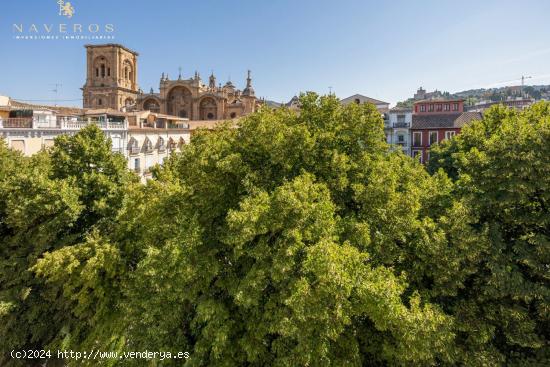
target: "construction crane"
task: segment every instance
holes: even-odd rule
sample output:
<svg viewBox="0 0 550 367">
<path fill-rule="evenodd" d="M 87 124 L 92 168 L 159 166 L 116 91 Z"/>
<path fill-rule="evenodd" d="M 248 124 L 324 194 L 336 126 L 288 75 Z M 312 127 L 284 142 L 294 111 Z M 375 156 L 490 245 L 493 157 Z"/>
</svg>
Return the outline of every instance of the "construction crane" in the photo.
<svg viewBox="0 0 550 367">
<path fill-rule="evenodd" d="M 530 79 L 533 77 L 529 76 L 522 76 L 521 78 L 521 82 L 522 90 L 523 90 L 525 79 Z"/>
</svg>

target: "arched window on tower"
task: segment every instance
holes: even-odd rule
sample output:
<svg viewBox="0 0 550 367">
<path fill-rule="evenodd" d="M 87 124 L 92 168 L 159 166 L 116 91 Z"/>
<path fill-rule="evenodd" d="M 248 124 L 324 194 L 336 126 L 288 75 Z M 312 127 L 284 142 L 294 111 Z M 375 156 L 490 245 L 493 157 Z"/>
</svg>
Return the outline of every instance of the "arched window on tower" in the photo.
<svg viewBox="0 0 550 367">
<path fill-rule="evenodd" d="M 103 79 L 106 75 L 106 71 L 105 64 L 101 64 L 101 76 Z"/>
<path fill-rule="evenodd" d="M 96 68 L 95 71 L 96 77 L 99 77 L 99 68 Z"/>
<path fill-rule="evenodd" d="M 128 79 L 128 67 L 125 67 L 124 72 L 125 79 Z"/>
</svg>

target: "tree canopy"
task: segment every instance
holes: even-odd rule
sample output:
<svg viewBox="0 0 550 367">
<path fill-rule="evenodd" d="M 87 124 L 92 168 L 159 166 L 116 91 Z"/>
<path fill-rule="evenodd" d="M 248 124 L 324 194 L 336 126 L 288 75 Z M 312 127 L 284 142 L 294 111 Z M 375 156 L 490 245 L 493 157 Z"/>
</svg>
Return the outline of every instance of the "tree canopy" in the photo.
<svg viewBox="0 0 550 367">
<path fill-rule="evenodd" d="M 153 351 L 190 352 L 190 359 L 156 361 L 130 360 L 64 361 L 70 365 L 99 365 L 280 366 L 466 365 L 470 366 L 541 365 L 549 363 L 549 237 L 548 189 L 550 165 L 549 105 L 543 103 L 521 113 L 497 107 L 452 140 L 432 149 L 429 169 L 385 144 L 381 114 L 370 104 L 342 106 L 334 96 L 322 97 L 309 93 L 300 97 L 300 112 L 265 108 L 240 120 L 238 128 L 227 125 L 194 135 L 191 143 L 153 170 L 155 177 L 143 186 L 126 168 L 123 156 L 111 153 L 109 140 L 94 126 L 73 135 L 57 138 L 52 149 L 27 158 L 0 145 L 0 347 L 3 353 L 15 348 L 71 348 L 75 350 Z M 8 358 L 0 361 L 8 365 L 25 364 Z"/>
</svg>

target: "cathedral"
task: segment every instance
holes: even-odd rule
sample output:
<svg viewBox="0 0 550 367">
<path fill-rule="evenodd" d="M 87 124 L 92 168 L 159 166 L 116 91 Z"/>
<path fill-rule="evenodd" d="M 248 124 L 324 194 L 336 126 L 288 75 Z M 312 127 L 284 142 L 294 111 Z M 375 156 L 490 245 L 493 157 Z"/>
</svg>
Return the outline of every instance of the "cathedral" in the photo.
<svg viewBox="0 0 550 367">
<path fill-rule="evenodd" d="M 147 110 L 158 113 L 177 116 L 191 120 L 220 120 L 237 118 L 255 111 L 258 102 L 252 84 L 251 76 L 249 70 L 246 80 L 246 86 L 242 91 L 238 89 L 229 81 L 224 85 L 216 84 L 216 77 L 212 74 L 208 79 L 208 84 L 204 84 L 200 76 L 196 71 L 193 77 L 186 79 L 182 78 L 181 71 L 177 79 L 173 80 L 163 73 L 160 79 L 159 93 L 155 93 L 152 89 L 149 93 L 144 93 L 137 84 L 137 70 L 138 53 L 118 44 L 106 44 L 104 45 L 86 45 L 87 53 L 87 75 L 86 82 L 83 88 L 83 107 L 96 109 L 109 108 L 121 111 L 138 111 Z"/>
</svg>

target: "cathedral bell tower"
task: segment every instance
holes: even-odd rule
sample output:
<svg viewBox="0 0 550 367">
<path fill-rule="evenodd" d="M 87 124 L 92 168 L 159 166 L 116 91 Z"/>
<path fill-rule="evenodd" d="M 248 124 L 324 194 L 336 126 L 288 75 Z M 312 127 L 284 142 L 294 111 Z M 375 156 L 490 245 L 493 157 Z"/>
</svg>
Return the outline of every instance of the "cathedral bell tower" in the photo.
<svg viewBox="0 0 550 367">
<path fill-rule="evenodd" d="M 106 108 L 110 108 L 118 110 L 129 109 L 135 106 L 139 91 L 137 80 L 137 63 L 138 53 L 118 44 L 105 44 L 103 45 L 86 45 L 87 55 L 87 75 L 86 82 L 82 89 L 83 93 L 83 107 L 96 109 Z"/>
</svg>

